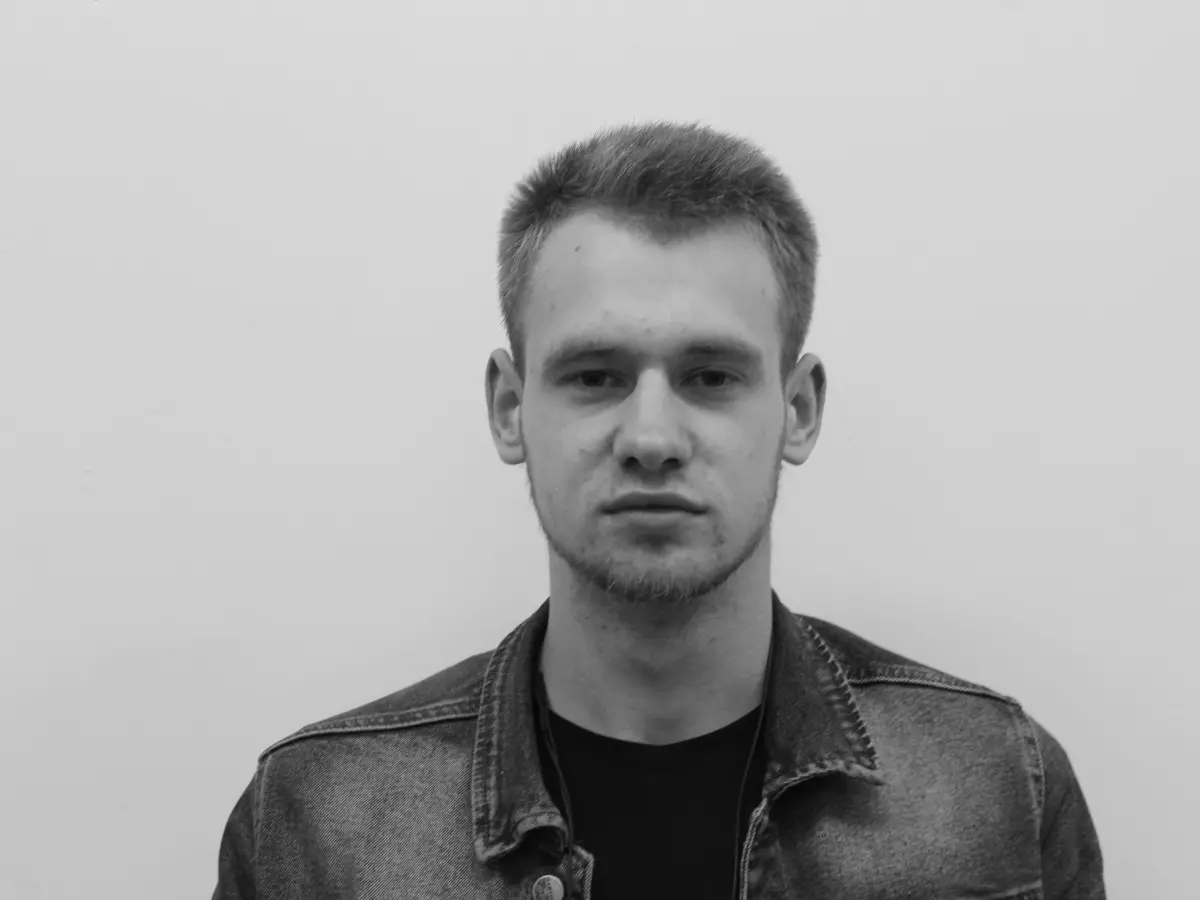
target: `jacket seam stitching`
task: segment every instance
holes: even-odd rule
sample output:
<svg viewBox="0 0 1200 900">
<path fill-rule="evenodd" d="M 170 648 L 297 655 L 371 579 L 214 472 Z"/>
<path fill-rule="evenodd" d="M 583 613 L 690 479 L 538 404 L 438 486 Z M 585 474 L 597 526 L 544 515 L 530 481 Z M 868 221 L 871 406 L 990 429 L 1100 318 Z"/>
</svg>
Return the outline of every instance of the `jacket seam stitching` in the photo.
<svg viewBox="0 0 1200 900">
<path fill-rule="evenodd" d="M 1036 783 L 1033 789 L 1034 815 L 1034 841 L 1040 852 L 1045 802 L 1045 764 L 1037 727 L 1028 712 L 1018 707 L 1012 712 L 1014 722 L 1023 745 L 1024 752 L 1023 757 L 1027 763 L 1032 763 L 1032 770 L 1029 775 Z"/>
<path fill-rule="evenodd" d="M 1036 753 L 1038 769 L 1038 841 L 1040 846 L 1045 809 L 1046 771 L 1044 755 L 1040 740 L 1037 733 L 1037 729 L 1030 720 L 1028 714 L 1023 712 L 1024 720 L 1032 739 Z"/>
<path fill-rule="evenodd" d="M 1020 709 L 1020 703 L 1014 698 L 981 686 L 944 680 L 939 678 L 921 677 L 917 675 L 881 673 L 877 675 L 866 675 L 852 674 L 848 679 L 851 684 L 864 685 L 884 683 L 912 685 L 940 689 L 958 693 L 970 694 L 999 700 Z"/>
<path fill-rule="evenodd" d="M 393 713 L 339 720 L 333 723 L 308 728 L 275 742 L 260 754 L 260 758 L 264 759 L 279 749 L 306 739 L 343 734 L 365 733 L 398 730 L 439 722 L 470 719 L 478 714 L 469 708 L 470 699 L 461 699 L 446 701 L 402 713 Z M 453 707 L 460 707 L 468 703 L 468 708 L 457 711 Z"/>
<path fill-rule="evenodd" d="M 488 696 L 491 700 L 485 707 L 481 702 L 476 751 L 484 750 L 485 765 L 476 769 L 473 781 L 478 788 L 475 812 L 477 826 L 482 826 L 483 833 L 491 833 L 491 813 L 490 798 L 494 796 L 496 775 L 495 742 L 488 742 L 486 736 L 492 734 L 492 724 L 497 718 L 495 707 L 497 700 L 494 691 L 496 682 L 501 680 L 506 661 L 506 655 L 501 655 L 496 659 L 497 665 L 493 671 L 490 667 L 483 684 L 481 696 Z"/>
<path fill-rule="evenodd" d="M 498 718 L 499 692 L 494 689 L 497 682 L 502 683 L 504 673 L 511 662 L 512 646 L 524 633 L 524 625 L 504 639 L 493 654 L 485 671 L 480 691 L 479 718 L 473 755 L 472 802 L 476 836 L 490 835 L 492 824 L 491 798 L 495 795 L 498 764 L 496 740 L 488 741 L 487 736 L 493 734 L 493 723 Z M 479 759 L 482 750 L 484 754 L 483 765 L 477 766 L 473 761 Z M 486 705 L 482 700 L 486 697 L 491 699 Z M 484 848 L 476 846 L 477 852 Z"/>
<path fill-rule="evenodd" d="M 999 894 L 989 895 L 988 900 L 1022 900 L 1035 897 L 1037 890 L 1041 887 L 1042 881 L 1039 879 L 1011 890 L 1005 891 Z"/>
<path fill-rule="evenodd" d="M 256 768 L 254 791 L 253 816 L 253 844 L 250 862 L 250 866 L 255 888 L 255 894 L 258 895 L 258 887 L 259 875 L 257 866 L 261 839 L 261 831 L 263 819 L 262 812 L 262 798 L 265 787 L 266 775 L 266 768 L 271 760 L 266 760 L 262 766 Z"/>
<path fill-rule="evenodd" d="M 852 728 L 862 747 L 870 758 L 877 760 L 878 756 L 855 699 L 850 680 L 832 650 L 815 627 L 802 617 L 797 617 L 815 643 L 820 652 L 840 680 L 839 686 L 853 718 Z"/>
</svg>

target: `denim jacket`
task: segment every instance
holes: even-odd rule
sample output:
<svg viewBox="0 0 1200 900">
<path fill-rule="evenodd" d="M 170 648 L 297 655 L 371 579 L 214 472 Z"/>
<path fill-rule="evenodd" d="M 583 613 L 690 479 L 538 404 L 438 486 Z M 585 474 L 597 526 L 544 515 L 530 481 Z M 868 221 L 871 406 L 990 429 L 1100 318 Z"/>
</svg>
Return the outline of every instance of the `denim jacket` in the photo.
<svg viewBox="0 0 1200 900">
<path fill-rule="evenodd" d="M 1014 700 L 897 655 L 832 624 L 788 611 L 773 591 L 773 650 L 763 727 L 767 764 L 761 801 L 753 811 L 739 866 L 742 900 L 897 900 L 1101 900 L 1105 896 L 1098 838 L 1071 764 L 1061 745 Z M 539 763 L 532 685 L 548 617 L 548 600 L 489 653 L 478 654 L 375 702 L 302 728 L 262 752 L 252 780 L 236 803 L 222 835 L 214 900 L 329 898 L 429 900 L 532 900 L 557 896 L 561 884 L 574 884 L 575 898 L 590 900 L 594 858 L 582 845 L 567 849 L 565 819 L 547 791 Z"/>
</svg>

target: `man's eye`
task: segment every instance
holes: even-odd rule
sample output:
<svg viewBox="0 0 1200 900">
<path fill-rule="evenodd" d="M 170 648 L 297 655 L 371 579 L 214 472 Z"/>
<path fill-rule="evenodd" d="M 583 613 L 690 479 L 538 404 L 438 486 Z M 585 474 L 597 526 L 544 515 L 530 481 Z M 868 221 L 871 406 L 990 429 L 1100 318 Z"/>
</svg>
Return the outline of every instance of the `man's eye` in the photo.
<svg viewBox="0 0 1200 900">
<path fill-rule="evenodd" d="M 716 384 L 709 382 L 703 386 L 714 388 L 725 387 L 734 380 L 734 376 L 729 373 L 718 370 L 705 370 L 695 374 L 697 377 L 710 379 L 714 377 L 727 380 L 725 384 L 718 383 Z"/>
<path fill-rule="evenodd" d="M 719 389 L 730 386 L 736 378 L 730 373 L 719 370 L 708 369 L 693 373 L 688 380 L 699 380 L 702 387 L 710 389 Z M 588 388 L 600 388 L 605 386 L 604 382 L 605 378 L 613 377 L 611 373 L 601 370 L 589 370 L 577 374 L 569 380 Z"/>
<path fill-rule="evenodd" d="M 609 376 L 609 373 L 598 370 L 592 370 L 579 373 L 572 378 L 571 381 L 582 382 L 586 382 L 581 386 L 588 387 L 601 387 L 603 383 L 594 383 L 598 381 L 602 382 L 603 379 Z M 593 383 L 586 383 L 590 380 Z"/>
</svg>

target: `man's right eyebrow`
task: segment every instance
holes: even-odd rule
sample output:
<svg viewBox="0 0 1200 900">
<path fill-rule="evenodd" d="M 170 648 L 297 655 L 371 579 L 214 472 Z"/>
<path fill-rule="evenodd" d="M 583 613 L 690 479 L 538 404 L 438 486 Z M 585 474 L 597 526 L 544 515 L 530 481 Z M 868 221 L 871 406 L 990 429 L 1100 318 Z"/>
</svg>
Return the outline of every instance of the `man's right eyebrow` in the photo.
<svg viewBox="0 0 1200 900">
<path fill-rule="evenodd" d="M 750 369 L 755 369 L 762 365 L 761 354 L 755 347 L 739 339 L 722 336 L 694 338 L 682 350 L 683 358 L 691 360 L 714 359 L 729 360 Z M 567 339 L 547 353 L 543 368 L 548 372 L 555 371 L 571 363 L 586 359 L 603 360 L 637 355 L 633 352 L 603 339 L 591 338 Z"/>
<path fill-rule="evenodd" d="M 566 341 L 552 349 L 546 357 L 543 368 L 546 372 L 556 371 L 571 363 L 585 359 L 611 359 L 623 355 L 623 350 L 607 341 L 596 339 L 574 339 Z"/>
</svg>

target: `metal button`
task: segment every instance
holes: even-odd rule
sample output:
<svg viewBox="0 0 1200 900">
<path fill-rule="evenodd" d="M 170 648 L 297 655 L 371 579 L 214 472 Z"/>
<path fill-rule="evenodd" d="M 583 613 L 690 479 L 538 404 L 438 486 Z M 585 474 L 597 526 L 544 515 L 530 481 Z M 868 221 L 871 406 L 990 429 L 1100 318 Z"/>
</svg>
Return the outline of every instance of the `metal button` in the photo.
<svg viewBox="0 0 1200 900">
<path fill-rule="evenodd" d="M 563 900 L 564 891 L 563 881 L 555 875 L 547 874 L 538 878 L 535 882 L 532 889 L 533 900 Z"/>
</svg>

